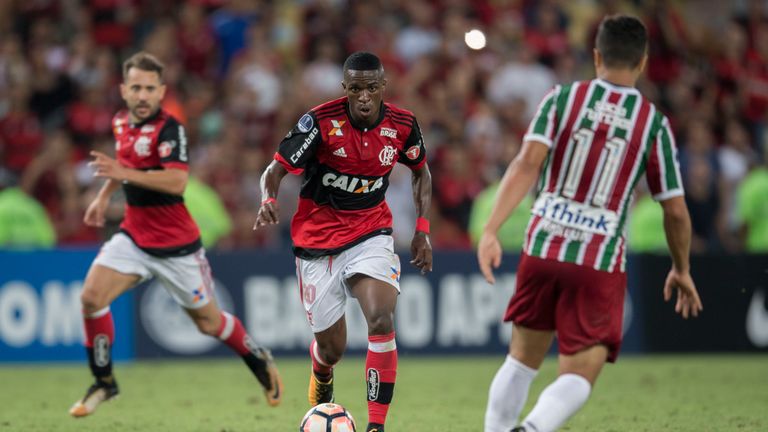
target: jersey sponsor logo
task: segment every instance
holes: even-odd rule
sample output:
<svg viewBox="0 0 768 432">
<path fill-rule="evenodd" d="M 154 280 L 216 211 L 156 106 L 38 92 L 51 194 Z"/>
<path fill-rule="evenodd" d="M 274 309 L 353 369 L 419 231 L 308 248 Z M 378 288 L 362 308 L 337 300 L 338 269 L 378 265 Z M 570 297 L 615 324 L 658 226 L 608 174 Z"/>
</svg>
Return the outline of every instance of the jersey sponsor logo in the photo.
<svg viewBox="0 0 768 432">
<path fill-rule="evenodd" d="M 309 114 L 304 114 L 299 120 L 297 124 L 298 130 L 303 133 L 306 133 L 312 129 L 314 125 L 313 117 Z"/>
<path fill-rule="evenodd" d="M 419 157 L 420 153 L 420 147 L 417 145 L 415 145 L 411 147 L 406 151 L 406 156 L 411 160 L 415 160 Z"/>
<path fill-rule="evenodd" d="M 141 157 L 146 157 L 151 154 L 150 149 L 151 142 L 151 138 L 147 136 L 141 136 L 134 142 L 134 150 L 137 155 Z"/>
<path fill-rule="evenodd" d="M 155 131 L 155 126 L 153 125 L 145 125 L 141 127 L 140 132 L 143 133 L 147 133 L 147 134 L 151 133 Z"/>
<path fill-rule="evenodd" d="M 381 177 L 369 180 L 345 175 L 339 175 L 332 173 L 326 173 L 322 178 L 322 182 L 324 186 L 343 190 L 350 193 L 370 193 L 380 189 L 383 185 L 383 180 Z"/>
<path fill-rule="evenodd" d="M 159 156 L 162 158 L 166 158 L 170 156 L 172 152 L 174 147 L 176 146 L 176 142 L 174 141 L 166 141 L 162 143 L 161 143 L 158 149 Z"/>
<path fill-rule="evenodd" d="M 369 401 L 376 401 L 378 397 L 379 393 L 380 385 L 380 374 L 378 370 L 370 367 L 367 371 L 367 395 Z"/>
<path fill-rule="evenodd" d="M 333 152 L 333 155 L 344 158 L 348 157 L 347 156 L 344 147 L 341 147 Z"/>
<path fill-rule="evenodd" d="M 379 159 L 383 167 L 384 166 L 391 166 L 393 162 L 396 153 L 396 149 L 392 146 L 387 145 L 380 151 L 379 155 Z"/>
<path fill-rule="evenodd" d="M 587 119 L 593 122 L 605 123 L 609 125 L 624 129 L 632 129 L 632 124 L 631 120 L 627 118 L 627 110 L 625 107 L 615 104 L 603 101 L 599 101 L 595 103 L 594 108 L 586 108 L 585 110 Z"/>
<path fill-rule="evenodd" d="M 295 152 L 290 156 L 290 161 L 295 164 L 307 149 L 316 136 L 318 132 L 318 128 L 313 128 L 309 135 L 305 139 L 301 147 Z"/>
<path fill-rule="evenodd" d="M 187 153 L 187 140 L 185 132 L 185 128 L 181 125 L 178 126 L 179 142 L 180 151 L 179 155 L 179 159 L 184 162 L 187 162 L 188 158 Z"/>
<path fill-rule="evenodd" d="M 328 135 L 331 136 L 343 136 L 342 128 L 346 121 L 344 120 L 338 121 L 340 120 L 331 120 L 331 122 L 332 126 L 333 126 Z"/>
<path fill-rule="evenodd" d="M 384 127 L 382 127 L 380 131 L 380 136 L 383 136 L 395 139 L 397 138 L 397 131 L 398 130 Z"/>
<path fill-rule="evenodd" d="M 533 205 L 532 213 L 540 216 L 545 220 L 564 227 L 561 235 L 565 235 L 565 228 L 569 228 L 590 233 L 612 237 L 616 235 L 619 217 L 617 213 L 606 209 L 593 207 L 585 204 L 576 202 L 550 193 L 542 193 Z M 575 235 L 574 232 L 568 235 Z"/>
</svg>

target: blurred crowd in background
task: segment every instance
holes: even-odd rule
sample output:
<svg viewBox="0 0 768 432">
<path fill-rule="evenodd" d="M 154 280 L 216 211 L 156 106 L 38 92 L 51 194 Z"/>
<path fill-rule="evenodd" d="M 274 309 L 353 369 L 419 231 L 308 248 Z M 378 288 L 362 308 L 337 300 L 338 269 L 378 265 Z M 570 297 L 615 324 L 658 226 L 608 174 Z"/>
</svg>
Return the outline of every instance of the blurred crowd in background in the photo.
<svg viewBox="0 0 768 432">
<path fill-rule="evenodd" d="M 282 137 L 309 108 L 341 95 L 342 63 L 348 54 L 359 49 L 374 52 L 383 60 L 388 80 L 385 99 L 414 112 L 424 133 L 433 178 L 432 239 L 435 249 L 469 249 L 489 212 L 496 185 L 514 154 L 541 97 L 555 84 L 593 78 L 592 48 L 596 29 L 605 13 L 629 13 L 642 18 L 650 33 L 650 63 L 639 89 L 668 115 L 675 131 L 694 233 L 693 253 L 768 250 L 768 177 L 764 162 L 768 115 L 768 9 L 765 1 L 557 0 L 305 0 L 301 1 L 231 0 L 0 0 L 0 245 L 95 246 L 120 223 L 121 202 L 115 198 L 107 231 L 85 227 L 81 217 L 101 184 L 87 165 L 91 149 L 115 153 L 110 119 L 123 104 L 119 94 L 122 61 L 140 49 L 153 53 L 165 63 L 168 92 L 163 106 L 187 127 L 193 179 L 187 200 L 204 232 L 206 246 L 221 249 L 289 246 L 288 228 L 301 179 L 290 175 L 283 183 L 280 200 L 282 222 L 278 229 L 251 230 L 261 199 L 257 182 Z M 665 250 L 660 208 L 640 191 L 630 226 L 630 246 L 637 251 Z M 409 171 L 400 167 L 392 175 L 388 200 L 395 216 L 395 237 L 400 248 L 409 246 L 415 221 Z M 528 214 L 525 208 L 505 228 L 505 248 L 518 250 Z M 465 32 L 476 27 L 486 33 L 487 45 L 479 51 L 465 45 Z"/>
</svg>

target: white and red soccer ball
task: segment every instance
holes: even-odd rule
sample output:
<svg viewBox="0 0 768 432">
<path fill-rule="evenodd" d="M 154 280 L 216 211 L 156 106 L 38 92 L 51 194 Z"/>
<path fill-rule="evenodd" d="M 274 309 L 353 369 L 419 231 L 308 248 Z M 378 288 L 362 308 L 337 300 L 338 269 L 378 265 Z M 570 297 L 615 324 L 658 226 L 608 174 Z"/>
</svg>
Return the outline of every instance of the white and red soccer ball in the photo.
<svg viewBox="0 0 768 432">
<path fill-rule="evenodd" d="M 353 417 L 345 408 L 340 405 L 332 403 L 324 403 L 311 408 L 306 414 L 300 423 L 299 432 L 356 432 L 356 428 Z"/>
</svg>

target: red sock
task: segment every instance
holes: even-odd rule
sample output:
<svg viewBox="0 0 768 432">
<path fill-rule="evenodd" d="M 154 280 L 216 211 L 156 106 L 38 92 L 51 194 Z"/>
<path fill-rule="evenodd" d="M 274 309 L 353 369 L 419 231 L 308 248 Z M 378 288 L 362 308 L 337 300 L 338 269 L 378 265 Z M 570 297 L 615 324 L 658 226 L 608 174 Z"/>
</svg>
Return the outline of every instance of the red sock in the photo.
<svg viewBox="0 0 768 432">
<path fill-rule="evenodd" d="M 322 377 L 330 377 L 334 365 L 330 365 L 326 363 L 326 362 L 319 358 L 319 354 L 317 348 L 317 342 L 313 339 L 310 345 L 309 351 L 312 362 L 313 373 L 314 372 L 316 376 Z"/>
<path fill-rule="evenodd" d="M 366 361 L 366 373 L 369 423 L 384 424 L 392 397 L 396 378 L 397 360 L 397 352 L 394 332 L 387 335 L 379 335 L 369 336 L 369 343 Z"/>
<path fill-rule="evenodd" d="M 114 323 L 110 308 L 105 308 L 90 314 L 83 312 L 85 335 L 85 344 L 89 362 L 89 365 L 94 376 L 98 378 L 105 378 L 112 375 L 112 366 L 111 349 L 114 339 Z"/>
<path fill-rule="evenodd" d="M 222 310 L 221 315 L 221 324 L 216 336 L 241 356 L 250 353 L 250 350 L 247 344 L 248 336 L 240 320 L 236 317 Z"/>
<path fill-rule="evenodd" d="M 83 311 L 85 332 L 85 346 L 91 349 L 94 345 L 94 340 L 100 335 L 106 336 L 110 346 L 114 340 L 114 323 L 110 308 L 107 307 L 91 314 L 84 313 Z"/>
</svg>

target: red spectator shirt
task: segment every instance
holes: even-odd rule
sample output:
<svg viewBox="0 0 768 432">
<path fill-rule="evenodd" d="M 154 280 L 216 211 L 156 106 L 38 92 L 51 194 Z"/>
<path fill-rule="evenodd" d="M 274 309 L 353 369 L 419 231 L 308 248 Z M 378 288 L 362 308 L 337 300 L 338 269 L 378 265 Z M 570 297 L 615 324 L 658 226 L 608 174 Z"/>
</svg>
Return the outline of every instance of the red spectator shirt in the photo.
<svg viewBox="0 0 768 432">
<path fill-rule="evenodd" d="M 414 170 L 421 168 L 426 161 L 426 153 L 421 132 L 413 114 L 388 103 L 382 103 L 379 117 L 373 126 L 366 128 L 355 126 L 349 114 L 347 98 L 343 97 L 315 107 L 300 118 L 297 124 L 282 141 L 274 158 L 293 174 L 304 174 L 304 181 L 300 193 L 298 208 L 290 224 L 295 256 L 307 259 L 336 254 L 376 235 L 391 235 L 392 217 L 385 200 L 385 195 L 394 163 L 399 162 Z"/>
<path fill-rule="evenodd" d="M 126 207 L 125 216 L 120 229 L 129 236 L 139 248 L 152 255 L 162 257 L 187 255 L 198 250 L 201 246 L 199 229 L 187 210 L 182 196 L 161 192 L 124 182 L 123 187 L 126 197 Z M 171 168 L 188 170 L 187 140 L 184 128 L 178 121 L 160 109 L 155 115 L 138 124 L 130 124 L 128 111 L 121 111 L 113 118 L 112 125 L 116 142 L 117 160 L 124 166 L 134 169 L 145 171 Z"/>
</svg>

